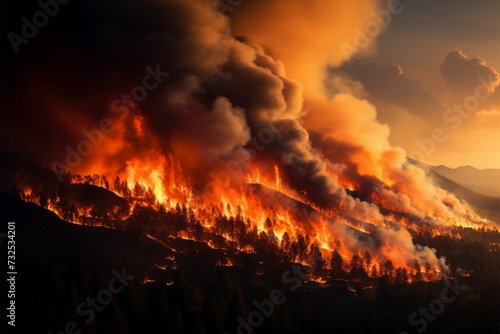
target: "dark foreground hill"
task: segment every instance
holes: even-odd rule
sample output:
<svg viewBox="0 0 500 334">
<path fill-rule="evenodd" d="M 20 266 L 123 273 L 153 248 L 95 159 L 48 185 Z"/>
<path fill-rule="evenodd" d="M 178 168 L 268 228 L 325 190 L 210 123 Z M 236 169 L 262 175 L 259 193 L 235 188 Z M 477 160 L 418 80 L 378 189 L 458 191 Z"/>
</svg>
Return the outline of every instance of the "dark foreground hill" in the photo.
<svg viewBox="0 0 500 334">
<path fill-rule="evenodd" d="M 349 269 L 352 263 L 345 261 L 345 272 L 320 271 L 330 278 L 326 284 L 304 279 L 307 267 L 282 260 L 273 263 L 267 255 L 212 249 L 204 243 L 169 237 L 163 246 L 135 232 L 69 224 L 38 205 L 23 202 L 11 195 L 2 194 L 2 233 L 6 233 L 5 222 L 16 220 L 16 272 L 17 331 L 12 331 L 4 321 L 2 333 L 16 333 L 20 331 L 43 333 L 61 333 L 68 324 L 82 333 L 130 334 L 168 333 L 183 334 L 202 333 L 399 333 L 404 330 L 412 334 L 425 327 L 427 333 L 495 333 L 497 329 L 499 268 L 498 249 L 482 242 L 439 236 L 420 235 L 416 242 L 436 248 L 439 255 L 452 255 L 455 265 L 465 268 L 467 275 L 457 277 L 457 281 L 416 282 L 412 283 L 385 275 L 379 278 L 361 278 L 359 270 Z M 428 320 L 417 312 L 421 309 L 429 309 L 432 302 L 440 299 L 447 284 L 459 284 L 460 288 L 457 298 Z M 134 276 L 120 292 L 108 293 L 110 282 L 117 282 L 112 270 Z M 5 257 L 2 257 L 2 283 L 7 281 Z M 4 255 L 7 240 L 3 238 L 1 245 Z M 233 259 L 235 264 L 223 263 L 226 258 Z M 2 294 L 2 305 L 6 305 L 6 294 Z M 89 317 L 92 306 L 96 317 Z"/>
<path fill-rule="evenodd" d="M 101 267 L 106 270 L 110 270 L 124 264 L 128 265 L 142 275 L 167 255 L 168 251 L 165 247 L 144 236 L 138 235 L 127 231 L 113 230 L 106 228 L 75 225 L 62 220 L 55 214 L 35 204 L 24 202 L 2 193 L 2 232 L 7 231 L 7 221 L 16 221 L 16 255 L 24 259 L 38 261 L 42 259 L 62 266 L 67 265 L 80 254 L 95 266 Z"/>
</svg>

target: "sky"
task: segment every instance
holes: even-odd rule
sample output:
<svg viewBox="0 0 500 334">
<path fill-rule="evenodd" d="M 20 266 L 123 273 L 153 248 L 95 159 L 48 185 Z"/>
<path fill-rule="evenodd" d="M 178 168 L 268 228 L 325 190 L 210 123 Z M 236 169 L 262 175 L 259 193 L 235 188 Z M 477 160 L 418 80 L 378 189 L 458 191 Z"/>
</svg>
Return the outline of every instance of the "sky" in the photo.
<svg viewBox="0 0 500 334">
<path fill-rule="evenodd" d="M 400 13 L 391 17 L 391 21 L 386 30 L 378 36 L 375 47 L 359 57 L 358 61 L 345 65 L 352 73 L 361 67 L 373 69 L 372 76 L 379 75 L 383 70 L 375 71 L 375 67 L 381 69 L 391 66 L 397 66 L 401 83 L 393 83 L 399 90 L 381 77 L 375 83 L 371 77 L 357 75 L 357 81 L 364 85 L 364 95 L 377 106 L 379 120 L 390 125 L 391 129 L 390 140 L 391 144 L 403 147 L 410 156 L 434 165 L 443 164 L 452 167 L 470 165 L 480 168 L 500 168 L 500 102 L 498 96 L 498 90 L 476 108 L 471 101 L 470 112 L 471 116 L 466 118 L 461 116 L 462 122 L 458 119 L 448 122 L 442 117 L 454 103 L 463 104 L 467 96 L 474 96 L 474 88 L 481 83 L 476 78 L 487 67 L 496 72 L 500 71 L 500 2 L 493 0 L 468 1 L 464 0 L 446 0 L 442 1 L 420 0 L 418 1 L 400 1 L 403 9 Z M 455 67 L 456 75 L 454 84 L 471 87 L 469 91 L 463 90 L 456 95 L 458 87 L 450 88 L 440 69 L 447 55 L 455 50 L 459 50 L 464 61 Z M 442 142 L 434 141 L 435 147 L 427 140 L 432 139 L 432 132 L 438 128 L 445 132 L 446 140 Z M 404 101 L 399 101 L 391 95 L 390 89 L 394 89 L 394 94 L 405 94 Z M 485 63 L 475 68 L 470 60 L 476 58 L 482 59 Z M 403 80 L 408 87 L 407 91 L 402 92 Z M 472 72 L 466 75 L 467 63 Z"/>
<path fill-rule="evenodd" d="M 325 133 L 343 136 L 350 145 L 361 145 L 376 153 L 382 147 L 402 148 L 409 157 L 434 165 L 460 166 L 469 165 L 479 168 L 500 168 L 500 87 L 500 37 L 499 2 L 491 0 L 398 1 L 389 3 L 385 0 L 330 1 L 322 0 L 246 0 L 226 2 L 222 15 L 208 13 L 191 27 L 178 21 L 183 11 L 172 14 L 178 0 L 110 1 L 75 1 L 58 7 L 57 13 L 32 36 L 16 47 L 12 47 L 11 33 L 21 34 L 22 16 L 30 19 L 41 8 L 36 0 L 21 6 L 14 0 L 1 5 L 7 14 L 2 21 L 2 132 L 26 146 L 32 146 L 50 161 L 64 159 L 67 145 L 76 145 L 82 137 L 82 128 L 91 128 L 109 113 L 112 101 L 135 86 L 147 67 L 161 63 L 175 83 L 195 69 L 229 71 L 223 65 L 229 54 L 241 59 L 235 63 L 249 62 L 250 57 L 245 53 L 233 55 L 228 35 L 264 55 L 266 66 L 272 63 L 274 75 L 287 78 L 283 93 L 293 101 L 280 104 L 294 110 L 292 114 L 278 112 L 272 117 L 291 117 L 303 127 L 312 146 L 323 146 Z M 165 150 L 198 152 L 197 145 L 214 144 L 204 154 L 210 157 L 249 139 L 248 129 L 241 125 L 240 111 L 226 111 L 232 118 L 226 125 L 236 127 L 228 131 L 225 146 L 222 151 L 212 133 L 206 131 L 207 140 L 194 141 L 193 136 L 167 142 Z M 126 148 L 127 134 L 125 124 L 109 136 L 117 141 L 97 147 L 86 171 L 100 160 L 102 167 L 113 166 L 108 160 Z M 160 90 L 153 91 L 142 105 L 152 134 L 163 136 L 153 103 L 164 98 L 165 83 Z M 253 83 L 257 91 L 280 88 L 276 81 L 262 87 L 260 79 Z M 181 41 L 188 33 L 199 33 L 198 44 L 190 49 L 191 40 Z M 227 94 L 228 87 L 215 85 L 211 94 Z M 191 0 L 186 11 L 211 0 Z M 195 165 L 193 154 L 185 154 L 186 164 Z M 250 117 L 244 100 L 239 102 L 243 105 L 245 122 Z M 181 83 L 192 90 L 199 82 Z M 352 129 L 342 128 L 346 122 Z M 321 124 L 327 118 L 331 124 Z"/>
<path fill-rule="evenodd" d="M 234 32 L 249 36 L 279 55 L 287 66 L 299 63 L 299 70 L 293 67 L 287 74 L 303 83 L 307 90 L 317 81 L 317 64 L 325 64 L 327 74 L 325 80 L 331 96 L 339 92 L 348 93 L 367 100 L 376 106 L 378 120 L 390 126 L 390 144 L 404 148 L 410 157 L 434 165 L 443 164 L 452 167 L 470 165 L 480 168 L 500 168 L 500 105 L 497 86 L 500 66 L 500 2 L 491 0 L 398 1 L 389 16 L 378 13 L 388 11 L 391 2 L 358 1 L 354 10 L 344 7 L 331 10 L 321 1 L 316 12 L 315 3 L 299 6 L 273 5 L 266 6 L 263 0 L 243 1 L 231 14 Z M 478 75 L 493 76 L 494 84 L 490 87 L 491 95 L 477 106 L 469 99 L 470 107 L 461 113 L 454 106 L 463 105 L 466 98 L 473 96 L 476 86 L 480 84 Z M 444 78 L 441 68 L 446 56 L 458 50 L 461 60 L 455 63 L 449 78 Z M 355 57 L 342 57 L 347 47 L 359 47 Z M 333 28 L 331 32 L 324 27 L 330 22 Z M 291 16 L 296 8 L 300 8 L 296 16 Z M 367 37 L 360 37 L 359 31 L 365 32 Z M 456 112 L 445 114 L 451 107 Z M 460 89 L 457 84 L 472 90 Z M 263 18 L 256 23 L 255 16 Z M 276 22 L 284 21 L 282 25 L 276 26 Z M 329 53 L 328 57 L 320 58 L 325 53 Z"/>
</svg>

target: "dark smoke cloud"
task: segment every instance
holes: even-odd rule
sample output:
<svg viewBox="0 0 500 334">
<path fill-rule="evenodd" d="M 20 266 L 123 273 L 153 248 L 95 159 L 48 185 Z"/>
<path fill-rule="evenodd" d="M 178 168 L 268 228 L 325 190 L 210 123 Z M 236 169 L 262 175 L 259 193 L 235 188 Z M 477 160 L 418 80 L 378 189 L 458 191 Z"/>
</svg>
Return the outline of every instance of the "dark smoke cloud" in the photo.
<svg viewBox="0 0 500 334">
<path fill-rule="evenodd" d="M 257 138 L 261 130 L 274 128 L 281 122 L 280 131 L 274 131 L 272 140 L 259 155 L 258 161 L 268 161 L 281 165 L 286 177 L 299 192 L 306 192 L 318 205 L 327 206 L 336 200 L 338 187 L 325 170 L 325 165 L 310 146 L 308 133 L 297 121 L 303 112 L 301 84 L 286 78 L 282 64 L 248 41 L 231 38 L 227 18 L 212 10 L 210 1 L 172 1 L 150 1 L 144 2 L 126 1 L 105 3 L 76 1 L 63 8 L 55 19 L 16 55 L 6 48 L 7 67 L 18 69 L 7 72 L 2 84 L 9 93 L 4 103 L 5 109 L 2 125 L 3 132 L 30 146 L 34 146 L 49 159 L 63 160 L 66 145 L 74 146 L 82 138 L 81 130 L 95 127 L 103 117 L 114 118 L 109 106 L 111 102 L 142 81 L 145 67 L 160 64 L 161 70 L 170 72 L 169 78 L 139 106 L 147 124 L 147 128 L 158 140 L 162 151 L 173 154 L 202 182 L 208 181 L 207 170 L 222 160 L 233 159 L 246 160 L 246 156 L 235 153 L 238 149 L 248 147 L 252 138 Z M 124 162 L 137 144 L 130 128 L 130 122 L 126 119 L 123 149 L 106 159 Z M 17 21 L 5 22 L 6 30 L 16 30 Z"/>
</svg>

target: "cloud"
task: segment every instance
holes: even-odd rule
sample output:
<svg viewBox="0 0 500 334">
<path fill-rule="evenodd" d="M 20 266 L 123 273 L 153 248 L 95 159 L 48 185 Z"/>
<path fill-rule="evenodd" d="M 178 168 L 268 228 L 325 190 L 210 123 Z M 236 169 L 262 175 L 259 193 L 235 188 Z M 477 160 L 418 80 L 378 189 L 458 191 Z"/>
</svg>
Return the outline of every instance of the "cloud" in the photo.
<svg viewBox="0 0 500 334">
<path fill-rule="evenodd" d="M 492 116 L 500 116 L 500 110 L 480 110 L 482 111 L 478 111 L 474 114 L 477 116 L 483 116 L 487 117 Z"/>
<path fill-rule="evenodd" d="M 473 96 L 477 87 L 485 81 L 486 82 L 485 87 L 492 93 L 500 83 L 500 75 L 494 68 L 487 66 L 485 61 L 479 57 L 470 58 L 463 52 L 457 49 L 447 55 L 441 64 L 440 67 L 441 74 L 449 90 L 459 99 L 463 99 L 469 96 Z M 482 81 L 479 79 L 483 77 Z"/>
<path fill-rule="evenodd" d="M 440 119 L 444 108 L 440 101 L 427 91 L 421 83 L 413 80 L 406 75 L 401 66 L 394 64 L 383 66 L 370 62 L 359 59 L 355 59 L 338 68 L 330 68 L 328 72 L 331 79 L 339 76 L 348 80 L 352 80 L 361 83 L 366 93 L 365 97 L 377 105 L 381 102 L 394 105 L 406 110 L 415 117 L 432 121 Z M 393 117 L 392 113 L 385 115 L 385 113 L 389 111 L 385 108 L 378 108 L 383 121 L 390 121 Z M 330 92 L 336 88 L 327 81 L 327 87 Z"/>
</svg>

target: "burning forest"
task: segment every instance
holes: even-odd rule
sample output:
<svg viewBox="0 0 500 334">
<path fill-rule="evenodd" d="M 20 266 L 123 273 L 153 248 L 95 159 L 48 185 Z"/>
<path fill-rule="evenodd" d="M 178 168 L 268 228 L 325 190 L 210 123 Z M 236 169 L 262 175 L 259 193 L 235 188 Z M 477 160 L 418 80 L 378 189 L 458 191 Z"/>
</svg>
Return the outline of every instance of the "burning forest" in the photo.
<svg viewBox="0 0 500 334">
<path fill-rule="evenodd" d="M 137 260 L 137 284 L 125 297 L 117 294 L 110 308 L 80 328 L 89 333 L 145 333 L 164 325 L 174 333 L 271 332 L 293 333 L 283 314 L 263 327 L 252 324 L 250 308 L 239 305 L 252 299 L 247 283 L 234 283 L 246 275 L 271 281 L 290 265 L 303 267 L 295 286 L 312 299 L 325 291 L 335 299 L 374 300 L 368 293 L 377 286 L 377 302 L 395 303 L 389 292 L 413 298 L 408 289 L 427 289 L 445 280 L 473 279 L 479 270 L 472 259 L 477 254 L 495 258 L 500 244 L 498 210 L 476 204 L 456 191 L 455 183 L 430 172 L 391 139 L 393 127 L 381 121 L 378 92 L 359 94 L 362 84 L 344 74 L 325 79 L 325 65 L 336 68 L 359 61 L 356 54 L 347 55 L 338 45 L 359 38 L 350 26 L 366 26 L 375 12 L 398 16 L 401 6 L 373 0 L 347 1 L 249 1 L 167 0 L 163 1 L 77 2 L 62 6 L 62 1 L 39 2 L 54 12 L 47 27 L 28 22 L 22 33 L 30 33 L 30 23 L 39 33 L 33 40 L 8 34 L 8 39 L 18 52 L 4 55 L 2 131 L 2 206 L 8 202 L 10 216 L 2 216 L 2 223 L 32 214 L 29 219 L 68 222 L 67 233 L 74 228 L 106 234 L 112 244 L 125 232 L 131 246 L 150 248 L 151 260 Z M 121 298 L 138 298 L 138 293 L 167 295 L 160 304 L 144 306 L 159 323 L 148 329 Z M 76 277 L 71 269 L 58 269 L 48 274 L 51 280 L 73 279 L 76 287 L 74 299 L 84 301 L 94 280 L 82 274 L 82 260 L 78 260 Z M 497 97 L 500 75 L 483 61 L 476 64 L 491 80 L 479 90 Z M 216 280 L 224 292 L 208 293 L 205 276 L 210 276 L 219 267 Z M 333 327 L 337 330 L 317 329 L 313 332 L 368 332 L 368 327 Z M 65 326 L 59 314 L 39 328 L 52 331 Z M 68 283 L 62 283 L 61 297 L 72 291 Z M 499 198 L 484 197 L 484 201 L 495 207 Z M 196 281 L 196 289 L 187 282 L 181 271 Z M 21 11 L 13 2 L 6 7 L 13 13 Z M 213 323 L 204 312 L 213 313 L 218 320 Z M 465 249 L 474 249 L 470 255 L 459 255 Z M 375 49 L 376 37 L 366 49 Z M 283 281 L 294 282 L 284 272 Z M 280 307 L 276 296 L 272 310 Z M 401 329 L 400 322 L 387 331 Z M 4 23 L 10 30 L 13 18 Z"/>
</svg>

